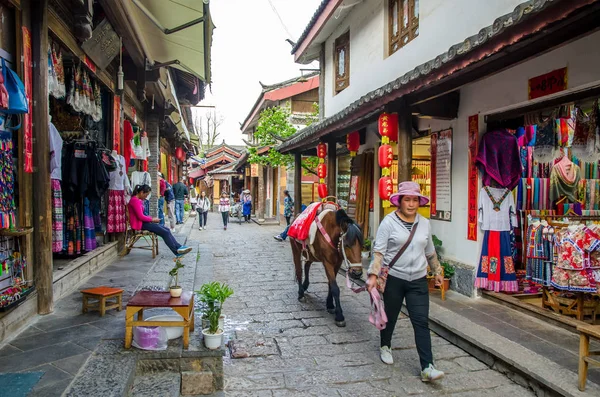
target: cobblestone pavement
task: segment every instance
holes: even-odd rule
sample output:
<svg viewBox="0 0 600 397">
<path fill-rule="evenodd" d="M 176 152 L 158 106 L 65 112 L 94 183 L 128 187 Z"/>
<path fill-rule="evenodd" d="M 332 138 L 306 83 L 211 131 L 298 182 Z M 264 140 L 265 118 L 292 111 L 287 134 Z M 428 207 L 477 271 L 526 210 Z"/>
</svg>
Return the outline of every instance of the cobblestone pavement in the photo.
<svg viewBox="0 0 600 397">
<path fill-rule="evenodd" d="M 412 328 L 407 317 L 399 321 L 393 342 L 395 364 L 391 367 L 381 363 L 378 353 L 379 339 L 377 330 L 368 323 L 369 303 L 367 294 L 355 295 L 344 287 L 342 277 L 337 278 L 342 291 L 341 301 L 347 324 L 345 328 L 335 327 L 333 315 L 326 312 L 325 301 L 327 290 L 326 278 L 320 263 L 311 267 L 311 282 L 305 303 L 298 303 L 289 243 L 277 243 L 272 236 L 280 231 L 281 227 L 231 224 L 225 232 L 216 214 L 209 214 L 208 231 L 193 230 L 188 241 L 200 240 L 200 266 L 210 266 L 216 280 L 227 282 L 236 292 L 225 304 L 226 331 L 233 354 L 225 358 L 225 394 L 235 396 L 363 396 L 443 395 L 470 396 L 534 396 L 532 392 L 523 388 L 435 334 L 431 335 L 436 366 L 448 374 L 442 381 L 432 384 L 421 383 L 419 375 L 420 371 Z"/>
</svg>

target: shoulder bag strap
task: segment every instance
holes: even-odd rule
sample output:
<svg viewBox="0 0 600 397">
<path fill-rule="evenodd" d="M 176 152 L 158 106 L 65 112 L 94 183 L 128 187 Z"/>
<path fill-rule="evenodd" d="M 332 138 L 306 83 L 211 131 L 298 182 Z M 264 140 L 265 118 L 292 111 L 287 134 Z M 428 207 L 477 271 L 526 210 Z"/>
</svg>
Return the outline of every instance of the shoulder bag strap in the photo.
<svg viewBox="0 0 600 397">
<path fill-rule="evenodd" d="M 413 238 L 416 232 L 419 222 L 415 223 L 411 230 L 410 234 L 407 241 L 406 242 L 392 260 L 388 266 L 391 269 L 403 254 L 406 250 L 412 241 Z"/>
</svg>

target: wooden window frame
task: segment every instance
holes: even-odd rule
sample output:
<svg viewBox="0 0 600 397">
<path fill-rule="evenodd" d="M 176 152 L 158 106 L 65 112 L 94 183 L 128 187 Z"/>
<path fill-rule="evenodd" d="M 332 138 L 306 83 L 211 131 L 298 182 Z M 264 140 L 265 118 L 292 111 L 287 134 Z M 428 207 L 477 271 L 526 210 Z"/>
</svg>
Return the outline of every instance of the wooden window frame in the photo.
<svg viewBox="0 0 600 397">
<path fill-rule="evenodd" d="M 337 94 L 349 86 L 350 80 L 350 40 L 349 31 L 336 38 L 334 45 L 334 93 Z M 339 54 L 341 50 L 344 50 L 344 74 L 341 76 L 338 75 L 339 65 Z"/>
<path fill-rule="evenodd" d="M 389 55 L 391 55 L 409 43 L 418 36 L 419 24 L 419 15 L 415 16 L 415 2 L 420 0 L 389 0 L 388 5 L 388 29 Z M 402 6 L 404 2 L 408 2 L 408 13 L 409 15 L 407 27 L 403 27 L 403 8 Z M 393 27 L 394 16 L 397 16 L 398 26 L 398 30 L 397 34 L 394 34 L 394 25 Z M 394 14 L 394 5 L 397 5 L 397 15 Z"/>
</svg>

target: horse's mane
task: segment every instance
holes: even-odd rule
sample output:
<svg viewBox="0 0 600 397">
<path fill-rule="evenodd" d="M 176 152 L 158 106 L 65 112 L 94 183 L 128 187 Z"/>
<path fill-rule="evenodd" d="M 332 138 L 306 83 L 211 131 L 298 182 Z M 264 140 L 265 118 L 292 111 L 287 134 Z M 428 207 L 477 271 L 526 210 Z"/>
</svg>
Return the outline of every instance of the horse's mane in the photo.
<svg viewBox="0 0 600 397">
<path fill-rule="evenodd" d="M 352 218 L 351 219 L 343 209 L 339 209 L 336 213 L 336 222 L 346 233 L 345 239 L 345 243 L 350 246 L 354 245 L 357 240 L 362 248 L 364 244 L 364 239 L 363 234 L 361 229 Z"/>
</svg>

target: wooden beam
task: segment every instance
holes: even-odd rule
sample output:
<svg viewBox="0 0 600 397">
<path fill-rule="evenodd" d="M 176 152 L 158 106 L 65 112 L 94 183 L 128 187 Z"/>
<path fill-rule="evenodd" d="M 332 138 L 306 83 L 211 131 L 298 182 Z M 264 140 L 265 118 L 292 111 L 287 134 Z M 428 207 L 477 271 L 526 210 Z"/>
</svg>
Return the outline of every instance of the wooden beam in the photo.
<svg viewBox="0 0 600 397">
<path fill-rule="evenodd" d="M 337 163 L 336 159 L 337 157 L 336 144 L 335 140 L 331 140 L 327 142 L 328 148 L 328 155 L 327 178 L 327 184 L 330 195 L 335 196 L 337 191 L 336 187 L 337 181 Z"/>
<path fill-rule="evenodd" d="M 398 182 L 409 181 L 412 179 L 412 115 L 409 107 L 405 102 L 401 102 L 396 110 L 398 114 Z"/>
<path fill-rule="evenodd" d="M 460 92 L 457 90 L 444 95 L 416 105 L 412 106 L 412 115 L 421 117 L 422 118 L 432 118 L 446 120 L 452 120 L 458 117 L 458 112 L 460 97 Z"/>
<path fill-rule="evenodd" d="M 295 214 L 298 215 L 301 213 L 302 197 L 302 155 L 299 153 L 295 153 L 294 156 L 294 206 Z"/>
<path fill-rule="evenodd" d="M 48 77 L 47 68 L 48 28 L 48 0 L 31 0 L 32 51 L 33 65 L 33 104 L 32 108 L 33 126 L 33 152 L 36 168 L 32 178 L 35 188 L 35 198 L 33 207 L 34 215 L 34 246 L 35 256 L 33 262 L 35 269 L 35 285 L 38 292 L 38 314 L 47 314 L 53 312 L 53 268 L 52 245 L 52 196 L 50 178 L 50 146 L 48 128 L 49 123 L 48 108 Z"/>
</svg>

